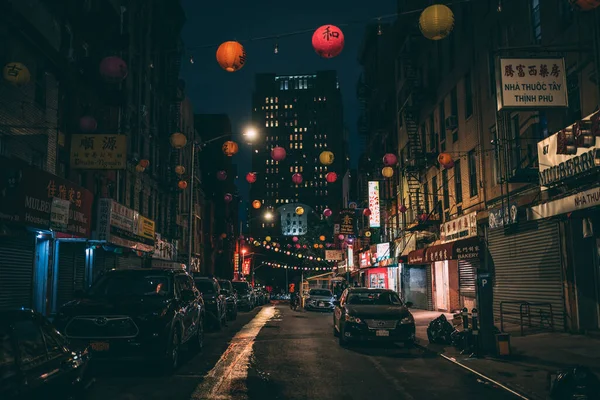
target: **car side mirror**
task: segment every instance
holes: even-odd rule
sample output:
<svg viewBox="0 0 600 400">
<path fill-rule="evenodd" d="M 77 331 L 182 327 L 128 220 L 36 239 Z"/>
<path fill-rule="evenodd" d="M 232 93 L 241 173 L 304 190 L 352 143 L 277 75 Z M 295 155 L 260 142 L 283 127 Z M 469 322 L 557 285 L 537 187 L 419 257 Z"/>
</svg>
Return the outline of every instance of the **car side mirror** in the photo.
<svg viewBox="0 0 600 400">
<path fill-rule="evenodd" d="M 336 300 L 333 302 L 334 306 L 340 306 L 340 302 L 337 300 Z"/>
<path fill-rule="evenodd" d="M 411 308 L 413 305 L 413 303 L 409 301 L 410 302 L 406 302 L 405 304 L 407 308 Z"/>
<path fill-rule="evenodd" d="M 188 302 L 194 300 L 196 296 L 195 297 L 195 293 L 191 290 L 183 290 L 181 294 L 181 299 L 186 302 Z"/>
</svg>

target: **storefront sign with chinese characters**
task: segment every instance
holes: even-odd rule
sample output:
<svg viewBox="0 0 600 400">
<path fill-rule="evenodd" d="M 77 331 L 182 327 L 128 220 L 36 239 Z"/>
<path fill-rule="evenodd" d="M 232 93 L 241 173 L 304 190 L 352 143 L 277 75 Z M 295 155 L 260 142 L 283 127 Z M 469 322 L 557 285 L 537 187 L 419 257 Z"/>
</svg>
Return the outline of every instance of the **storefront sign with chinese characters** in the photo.
<svg viewBox="0 0 600 400">
<path fill-rule="evenodd" d="M 498 111 L 507 108 L 516 109 L 564 108 L 568 107 L 568 102 L 565 63 L 563 58 L 506 58 L 500 57 L 497 73 L 497 82 L 498 88 L 497 93 Z"/>
<path fill-rule="evenodd" d="M 105 240 L 110 243 L 121 246 L 126 247 L 145 252 L 153 252 L 155 248 L 155 237 L 149 238 L 149 225 L 152 225 L 152 231 L 154 234 L 154 221 L 148 220 L 152 224 L 144 223 L 140 224 L 140 221 L 147 220 L 147 218 L 140 216 L 139 213 L 124 206 L 110 199 L 99 199 L 98 209 L 97 240 Z"/>
<path fill-rule="evenodd" d="M 152 256 L 154 258 L 168 260 L 177 260 L 176 244 L 163 239 L 160 233 L 155 233 L 155 245 L 154 252 Z"/>
<path fill-rule="evenodd" d="M 340 211 L 340 228 L 339 233 L 345 235 L 355 235 L 355 210 L 345 209 Z"/>
<path fill-rule="evenodd" d="M 379 228 L 381 225 L 380 204 L 380 200 L 379 181 L 368 181 L 368 193 L 369 209 L 371 213 L 369 217 L 369 226 L 372 228 Z"/>
<path fill-rule="evenodd" d="M 0 158 L 0 220 L 46 230 L 52 229 L 60 233 L 81 237 L 90 237 L 91 231 L 91 219 L 93 196 L 90 191 L 62 178 L 31 166 L 19 160 Z"/>
<path fill-rule="evenodd" d="M 127 141 L 125 135 L 111 134 L 74 134 L 71 139 L 71 168 L 80 169 L 99 169 L 110 170 L 125 169 L 127 160 Z"/>
<path fill-rule="evenodd" d="M 371 266 L 371 253 L 370 251 L 366 251 L 359 254 L 359 267 L 362 268 L 367 268 Z"/>
<path fill-rule="evenodd" d="M 465 238 L 477 236 L 477 212 L 473 212 L 459 217 L 451 221 L 441 224 L 440 229 L 441 242 L 445 243 Z"/>
<path fill-rule="evenodd" d="M 343 258 L 343 251 L 341 250 L 325 250 L 325 259 L 329 261 L 341 261 Z"/>
<path fill-rule="evenodd" d="M 488 221 L 490 229 L 494 229 L 499 228 L 513 224 L 517 222 L 518 216 L 518 209 L 516 203 L 513 203 L 509 205 L 508 204 L 503 207 L 495 208 L 489 211 Z"/>
<path fill-rule="evenodd" d="M 249 258 L 247 259 L 245 259 L 242 266 L 242 274 L 246 276 L 250 275 L 251 271 L 251 259 Z"/>
<path fill-rule="evenodd" d="M 455 258 L 458 260 L 462 260 L 475 259 L 480 257 L 480 244 L 468 243 L 460 244 L 454 247 L 455 253 Z"/>
</svg>

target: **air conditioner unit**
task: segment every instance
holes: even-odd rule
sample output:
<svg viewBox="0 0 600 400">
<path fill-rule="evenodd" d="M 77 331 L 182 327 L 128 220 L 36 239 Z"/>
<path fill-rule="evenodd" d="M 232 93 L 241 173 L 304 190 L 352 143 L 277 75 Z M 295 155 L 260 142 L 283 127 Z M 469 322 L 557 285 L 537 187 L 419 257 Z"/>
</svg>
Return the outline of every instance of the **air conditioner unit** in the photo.
<svg viewBox="0 0 600 400">
<path fill-rule="evenodd" d="M 456 116 L 452 115 L 450 116 L 448 116 L 445 120 L 445 124 L 446 130 L 453 130 L 458 128 L 458 120 Z"/>
</svg>

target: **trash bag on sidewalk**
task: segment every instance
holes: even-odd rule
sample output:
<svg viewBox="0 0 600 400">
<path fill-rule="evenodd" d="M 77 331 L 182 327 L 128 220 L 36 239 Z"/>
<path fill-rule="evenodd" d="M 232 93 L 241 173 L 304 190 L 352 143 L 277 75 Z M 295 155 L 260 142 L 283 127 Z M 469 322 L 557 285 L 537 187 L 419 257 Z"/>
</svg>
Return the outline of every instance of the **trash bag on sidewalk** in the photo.
<svg viewBox="0 0 600 400">
<path fill-rule="evenodd" d="M 574 367 L 559 371 L 551 383 L 551 391 L 550 395 L 552 399 L 559 400 L 600 400 L 600 380 L 589 368 L 580 366 Z"/>
<path fill-rule="evenodd" d="M 444 314 L 430 322 L 427 329 L 427 333 L 428 339 L 430 343 L 447 344 L 451 344 L 451 335 L 454 330 L 454 328 L 450 322 L 448 322 Z"/>
</svg>

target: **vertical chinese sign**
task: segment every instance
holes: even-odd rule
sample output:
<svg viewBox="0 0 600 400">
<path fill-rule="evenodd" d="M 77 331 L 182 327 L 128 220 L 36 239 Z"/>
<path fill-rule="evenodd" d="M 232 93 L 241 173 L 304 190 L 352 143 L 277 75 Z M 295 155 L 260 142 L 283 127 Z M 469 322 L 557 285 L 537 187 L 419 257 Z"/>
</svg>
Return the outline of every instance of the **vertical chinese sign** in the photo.
<svg viewBox="0 0 600 400">
<path fill-rule="evenodd" d="M 380 200 L 379 181 L 368 181 L 368 193 L 369 209 L 371 212 L 369 219 L 369 223 L 370 227 L 374 228 L 378 228 L 381 226 L 380 219 Z"/>
<path fill-rule="evenodd" d="M 245 277 L 246 276 L 250 275 L 250 266 L 251 260 L 250 258 L 246 258 L 243 263 L 242 268 L 242 273 Z"/>
<path fill-rule="evenodd" d="M 125 135 L 109 134 L 77 134 L 72 136 L 71 141 L 71 168 L 82 169 L 92 169 L 117 170 L 126 168 L 127 154 L 127 143 Z"/>
<path fill-rule="evenodd" d="M 340 212 L 340 226 L 339 233 L 345 235 L 349 235 L 351 236 L 355 234 L 354 224 L 355 218 L 355 210 L 345 209 Z"/>
</svg>

